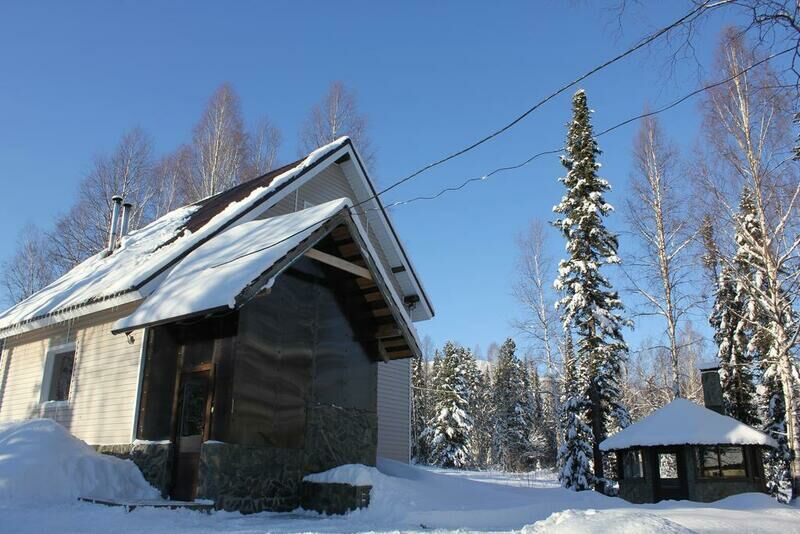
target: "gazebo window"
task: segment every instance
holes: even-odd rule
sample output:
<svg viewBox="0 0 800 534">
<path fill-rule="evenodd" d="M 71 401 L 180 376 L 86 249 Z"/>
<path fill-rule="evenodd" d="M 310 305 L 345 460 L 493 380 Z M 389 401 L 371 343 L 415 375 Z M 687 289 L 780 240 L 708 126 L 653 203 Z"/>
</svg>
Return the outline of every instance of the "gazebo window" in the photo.
<svg viewBox="0 0 800 534">
<path fill-rule="evenodd" d="M 697 448 L 698 464 L 700 471 L 700 476 L 707 478 L 730 478 L 743 477 L 747 476 L 744 451 L 742 447 L 736 446 L 707 446 Z"/>
<path fill-rule="evenodd" d="M 644 478 L 643 469 L 642 452 L 639 448 L 634 450 L 629 450 L 624 452 L 622 456 L 623 468 L 623 479 Z"/>
<path fill-rule="evenodd" d="M 676 452 L 661 452 L 657 455 L 658 461 L 659 479 L 679 479 L 678 466 L 678 458 Z"/>
</svg>

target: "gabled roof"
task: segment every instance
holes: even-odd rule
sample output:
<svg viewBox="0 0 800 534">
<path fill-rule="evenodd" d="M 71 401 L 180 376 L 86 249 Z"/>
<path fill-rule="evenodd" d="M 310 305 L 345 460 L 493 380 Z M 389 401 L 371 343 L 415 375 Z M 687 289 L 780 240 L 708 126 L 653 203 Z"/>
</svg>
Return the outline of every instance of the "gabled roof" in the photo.
<svg viewBox="0 0 800 534">
<path fill-rule="evenodd" d="M 678 398 L 639 421 L 601 442 L 600 449 L 604 451 L 620 450 L 634 447 L 672 445 L 760 445 L 774 447 L 778 446 L 773 438 L 733 418 L 722 415 L 684 399 Z"/>
<path fill-rule="evenodd" d="M 196 203 L 173 211 L 122 239 L 121 244 L 111 255 L 100 253 L 86 260 L 42 290 L 0 314 L 0 338 L 36 329 L 51 323 L 61 321 L 128 302 L 139 300 L 151 293 L 169 271 L 186 255 L 232 226 L 251 220 L 277 202 L 291 190 L 292 184 L 299 184 L 317 168 L 352 155 L 358 161 L 358 157 L 349 138 L 343 137 L 311 153 L 307 157 Z M 394 230 L 380 207 L 385 225 L 393 236 Z M 395 243 L 405 259 L 405 254 L 394 236 Z M 421 294 L 427 299 L 417 281 Z M 372 184 L 365 178 L 372 192 Z"/>
<path fill-rule="evenodd" d="M 195 249 L 179 262 L 166 276 L 155 291 L 130 315 L 116 322 L 113 328 L 114 332 L 127 331 L 214 310 L 237 307 L 237 301 L 244 289 L 273 267 L 280 260 L 296 249 L 324 223 L 351 205 L 348 199 L 340 199 L 300 211 L 281 216 L 247 222 L 227 230 L 218 236 Z"/>
<path fill-rule="evenodd" d="M 338 226 L 344 224 L 359 236 L 373 267 L 370 279 L 382 282 L 377 284 L 395 317 L 395 321 L 414 353 L 418 352 L 419 344 L 401 298 L 391 284 L 385 282 L 386 274 L 368 243 L 366 232 L 357 220 L 350 217 L 351 200 L 342 198 L 285 215 L 247 222 L 229 229 L 192 251 L 171 270 L 153 293 L 130 315 L 116 322 L 112 331 L 117 333 L 173 321 L 193 316 L 237 309 L 263 290 L 270 288 L 279 274 Z"/>
</svg>

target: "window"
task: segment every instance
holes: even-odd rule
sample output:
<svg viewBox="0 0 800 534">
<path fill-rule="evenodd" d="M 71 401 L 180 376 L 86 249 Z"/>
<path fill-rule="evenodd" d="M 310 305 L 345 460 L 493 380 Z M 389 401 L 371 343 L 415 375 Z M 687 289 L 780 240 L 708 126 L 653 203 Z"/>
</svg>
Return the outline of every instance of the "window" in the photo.
<svg viewBox="0 0 800 534">
<path fill-rule="evenodd" d="M 678 470 L 678 463 L 677 454 L 673 452 L 666 453 L 658 453 L 658 459 L 659 479 L 679 479 Z"/>
<path fill-rule="evenodd" d="M 644 476 L 643 472 L 642 451 L 637 449 L 638 450 L 633 450 L 625 451 L 622 458 L 623 466 L 623 479 L 640 478 Z"/>
<path fill-rule="evenodd" d="M 699 470 L 699 476 L 707 478 L 718 478 L 747 477 L 744 452 L 743 448 L 738 446 L 707 446 L 705 447 L 697 447 L 697 462 Z"/>
<path fill-rule="evenodd" d="M 304 200 L 303 203 L 303 209 L 307 209 L 312 207 L 315 205 L 310 202 L 306 200 Z"/>
<path fill-rule="evenodd" d="M 47 359 L 45 377 L 42 390 L 43 394 L 42 401 L 66 401 L 69 399 L 70 387 L 72 379 L 75 355 L 75 349 L 74 344 L 70 344 L 52 349 L 48 354 Z"/>
</svg>

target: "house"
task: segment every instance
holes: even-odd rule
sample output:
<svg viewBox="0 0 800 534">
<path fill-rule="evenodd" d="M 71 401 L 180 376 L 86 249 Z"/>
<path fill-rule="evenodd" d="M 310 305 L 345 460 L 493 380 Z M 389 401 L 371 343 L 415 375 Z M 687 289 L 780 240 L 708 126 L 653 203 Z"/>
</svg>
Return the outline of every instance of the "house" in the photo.
<svg viewBox="0 0 800 534">
<path fill-rule="evenodd" d="M 374 464 L 377 455 L 408 461 L 410 446 L 410 357 L 420 352 L 413 322 L 431 318 L 434 310 L 350 140 L 344 137 L 289 165 L 173 212 L 136 231 L 127 234 L 128 206 L 115 198 L 108 250 L 86 260 L 49 286 L 0 315 L 0 421 L 39 417 L 51 418 L 100 451 L 133 459 L 162 494 L 178 500 L 211 499 L 218 508 L 247 511 L 294 509 L 299 503 L 302 476 L 348 463 Z"/>
<path fill-rule="evenodd" d="M 722 401 L 717 368 L 703 369 L 704 396 L 708 407 L 703 407 L 684 399 L 678 398 L 634 424 L 609 437 L 600 444 L 601 451 L 616 453 L 619 493 L 622 498 L 635 503 L 650 503 L 665 500 L 686 500 L 709 502 L 740 493 L 765 491 L 765 478 L 762 460 L 764 448 L 778 446 L 771 437 L 711 408 L 721 409 Z"/>
</svg>

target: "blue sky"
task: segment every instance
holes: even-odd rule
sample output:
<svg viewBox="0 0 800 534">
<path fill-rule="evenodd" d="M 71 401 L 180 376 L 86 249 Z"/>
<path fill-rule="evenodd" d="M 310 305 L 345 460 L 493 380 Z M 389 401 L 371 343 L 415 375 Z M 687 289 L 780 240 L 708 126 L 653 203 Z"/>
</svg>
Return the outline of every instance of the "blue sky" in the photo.
<svg viewBox="0 0 800 534">
<path fill-rule="evenodd" d="M 161 2 L 4 2 L 0 8 L 0 172 L 4 202 L 0 217 L 0 259 L 11 255 L 18 230 L 30 221 L 47 228 L 55 216 L 68 208 L 95 155 L 113 149 L 124 130 L 139 125 L 153 137 L 160 154 L 186 141 L 212 91 L 223 82 L 230 82 L 239 93 L 246 119 L 254 121 L 265 113 L 284 131 L 283 162 L 295 158 L 297 130 L 309 109 L 337 78 L 357 91 L 362 110 L 367 114 L 378 161 L 372 175 L 384 185 L 500 126 L 563 83 L 603 61 L 685 10 L 682 2 L 651 2 L 646 13 L 631 13 L 620 33 L 614 14 L 586 2 L 539 2 L 489 4 L 464 2 L 317 2 Z M 559 159 L 552 155 L 518 171 L 501 175 L 440 199 L 393 209 L 393 218 L 436 308 L 437 318 L 418 327 L 440 344 L 449 338 L 484 347 L 515 333 L 509 323 L 520 311 L 511 295 L 517 236 L 532 218 L 552 219 L 551 207 L 561 196 Z M 562 144 L 570 111 L 570 91 L 546 105 L 508 133 L 464 157 L 429 172 L 386 196 L 386 203 L 435 191 Z M 639 53 L 584 82 L 597 130 L 640 112 L 644 105 L 663 105 L 697 86 L 693 63 L 670 75 L 662 49 Z M 603 174 L 615 188 L 609 199 L 621 209 L 630 173 L 632 139 L 637 126 L 629 126 L 601 139 Z M 696 100 L 661 116 L 667 131 L 686 153 L 695 141 L 699 122 Z M 699 56 L 707 65 L 723 21 L 715 20 L 704 27 L 696 44 Z M 658 331 L 645 324 L 628 335 L 633 345 Z M 552 256 L 563 251 L 559 235 L 551 233 Z M 624 226 L 621 212 L 608 221 L 612 229 Z M 621 255 L 630 244 L 623 238 Z"/>
</svg>

